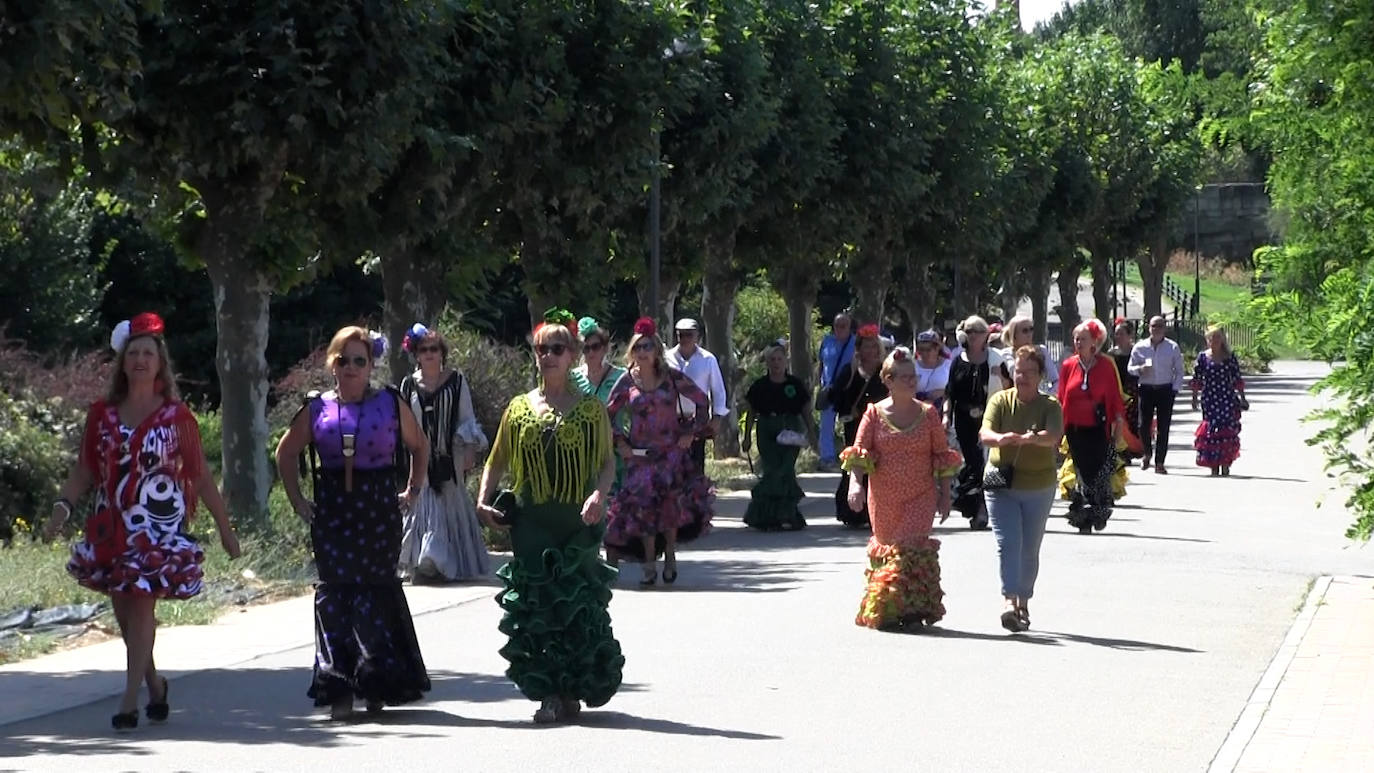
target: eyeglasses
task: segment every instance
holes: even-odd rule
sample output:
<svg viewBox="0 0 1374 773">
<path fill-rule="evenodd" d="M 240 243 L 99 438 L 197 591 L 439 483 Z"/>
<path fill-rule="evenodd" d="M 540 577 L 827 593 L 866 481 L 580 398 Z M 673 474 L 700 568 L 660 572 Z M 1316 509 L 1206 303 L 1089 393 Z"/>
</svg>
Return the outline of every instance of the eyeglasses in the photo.
<svg viewBox="0 0 1374 773">
<path fill-rule="evenodd" d="M 586 342 L 584 345 L 584 351 L 591 352 L 599 351 L 605 348 L 605 343 L 598 341 L 593 342 Z"/>
<path fill-rule="evenodd" d="M 544 356 L 552 354 L 554 356 L 562 356 L 567 350 L 567 346 L 561 343 L 536 345 L 535 350 L 539 356 Z"/>
<path fill-rule="evenodd" d="M 424 345 L 416 348 L 417 354 L 433 353 L 441 352 L 441 347 L 437 345 Z"/>
<path fill-rule="evenodd" d="M 647 352 L 655 350 L 655 346 L 653 342 L 649 341 L 642 341 L 634 345 L 633 350 L 637 352 Z"/>
<path fill-rule="evenodd" d="M 368 358 L 361 356 L 348 357 L 344 355 L 337 355 L 334 360 L 335 365 L 339 367 L 345 367 L 350 364 L 357 368 L 364 368 L 368 366 L 369 362 Z"/>
</svg>

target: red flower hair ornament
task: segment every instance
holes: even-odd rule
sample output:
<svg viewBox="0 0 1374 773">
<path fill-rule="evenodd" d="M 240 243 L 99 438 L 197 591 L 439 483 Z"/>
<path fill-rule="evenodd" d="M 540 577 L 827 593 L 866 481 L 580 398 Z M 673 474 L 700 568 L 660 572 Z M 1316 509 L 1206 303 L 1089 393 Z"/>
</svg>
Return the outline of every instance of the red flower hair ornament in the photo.
<svg viewBox="0 0 1374 773">
<path fill-rule="evenodd" d="M 910 356 L 909 350 L 905 347 L 895 347 L 890 356 L 893 361 L 898 363 L 906 361 Z"/>
<path fill-rule="evenodd" d="M 129 340 L 136 337 L 151 336 L 162 337 L 165 332 L 165 323 L 157 314 L 150 312 L 143 312 L 129 320 L 125 320 L 117 324 L 111 334 L 110 345 L 115 352 L 122 352 Z"/>
<path fill-rule="evenodd" d="M 880 337 L 880 332 L 879 327 L 875 324 L 870 323 L 860 326 L 857 331 L 857 336 L 860 338 L 871 338 L 876 339 Z"/>
<path fill-rule="evenodd" d="M 1095 319 L 1091 319 L 1084 323 L 1084 329 L 1093 337 L 1094 341 L 1101 341 L 1105 339 L 1106 335 L 1106 331 L 1102 323 Z"/>
<path fill-rule="evenodd" d="M 633 329 L 634 333 L 638 335 L 651 337 L 656 336 L 657 331 L 656 324 L 652 318 L 648 317 L 642 317 L 635 322 Z"/>
</svg>

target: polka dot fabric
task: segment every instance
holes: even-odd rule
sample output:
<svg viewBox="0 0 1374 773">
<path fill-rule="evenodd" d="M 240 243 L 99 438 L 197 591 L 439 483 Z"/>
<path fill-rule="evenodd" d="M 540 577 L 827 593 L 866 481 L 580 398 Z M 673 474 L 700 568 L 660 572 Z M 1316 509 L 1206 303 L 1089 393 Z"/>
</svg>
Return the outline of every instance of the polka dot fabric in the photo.
<svg viewBox="0 0 1374 773">
<path fill-rule="evenodd" d="M 1240 456 L 1241 411 L 1237 390 L 1243 389 L 1244 383 L 1237 359 L 1233 356 L 1220 361 L 1211 359 L 1205 351 L 1198 356 L 1191 388 L 1199 391 L 1203 419 L 1195 432 L 1196 465 L 1203 467 L 1229 467 Z"/>
</svg>

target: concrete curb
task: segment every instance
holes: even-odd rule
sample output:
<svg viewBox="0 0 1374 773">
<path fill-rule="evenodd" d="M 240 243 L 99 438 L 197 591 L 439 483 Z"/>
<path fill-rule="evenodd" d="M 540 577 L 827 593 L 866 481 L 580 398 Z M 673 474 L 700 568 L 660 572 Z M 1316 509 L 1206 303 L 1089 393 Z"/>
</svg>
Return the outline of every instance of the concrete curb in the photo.
<svg viewBox="0 0 1374 773">
<path fill-rule="evenodd" d="M 1266 670 L 1258 682 L 1239 717 L 1209 766 L 1208 773 L 1230 773 L 1235 770 L 1246 748 L 1254 736 L 1284 676 L 1292 662 L 1333 580 L 1332 576 L 1324 575 L 1317 578 L 1307 596 L 1304 604 Z"/>
</svg>

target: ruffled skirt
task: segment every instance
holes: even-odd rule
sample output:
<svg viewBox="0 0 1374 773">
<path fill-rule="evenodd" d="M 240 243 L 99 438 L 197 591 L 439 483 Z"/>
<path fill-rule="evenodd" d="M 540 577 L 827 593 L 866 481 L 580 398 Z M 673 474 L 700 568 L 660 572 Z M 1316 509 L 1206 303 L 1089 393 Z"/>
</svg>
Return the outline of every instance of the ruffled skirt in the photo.
<svg viewBox="0 0 1374 773">
<path fill-rule="evenodd" d="M 403 520 L 399 567 L 403 574 L 450 581 L 484 577 L 490 573 L 490 562 L 473 502 L 456 482 L 448 481 L 443 484 L 440 493 L 427 485 L 422 488 L 413 507 L 405 514 Z"/>
<path fill-rule="evenodd" d="M 617 571 L 599 559 L 602 527 L 582 525 L 578 506 L 555 503 L 520 507 L 511 530 L 514 558 L 496 572 L 504 586 L 496 598 L 504 613 L 498 629 L 510 638 L 499 652 L 510 664 L 506 674 L 526 697 L 537 702 L 550 698 L 576 699 L 594 707 L 607 703 L 621 685 L 624 657 L 612 631 L 608 607 Z"/>
<path fill-rule="evenodd" d="M 1201 467 L 1230 467 L 1240 456 L 1240 436 L 1241 426 L 1239 420 L 1224 422 L 1215 422 L 1204 419 L 1196 428 L 1194 445 L 1197 452 L 1196 464 Z"/>
<path fill-rule="evenodd" d="M 85 540 L 73 545 L 67 570 L 83 587 L 106 594 L 127 594 L 157 598 L 187 599 L 201 593 L 204 555 L 197 542 L 179 531 L 181 521 L 177 520 L 175 530 L 157 532 L 151 527 L 127 531 L 127 549 L 111 562 L 98 560 L 93 546 Z"/>
<path fill-rule="evenodd" d="M 609 505 L 605 541 L 608 555 L 628 560 L 641 562 L 661 556 L 665 546 L 664 533 L 672 529 L 677 529 L 677 544 L 689 542 L 709 533 L 715 494 L 711 480 L 693 464 L 687 451 L 674 447 L 643 457 L 634 457 L 627 462 L 625 480 Z M 655 537 L 655 556 L 645 556 L 642 539 L 647 536 Z"/>
<path fill-rule="evenodd" d="M 804 493 L 797 480 L 795 467 L 800 447 L 779 445 L 776 441 L 777 434 L 785 429 L 797 430 L 801 424 L 800 416 L 762 416 L 757 421 L 758 448 L 762 467 L 760 478 L 751 491 L 751 498 L 743 519 L 744 523 L 752 528 L 769 531 L 787 528 L 804 528 L 806 523 L 798 508 Z"/>
<path fill-rule="evenodd" d="M 866 587 L 855 624 L 872 628 L 889 629 L 937 623 L 946 613 L 942 601 L 944 594 L 940 586 L 939 539 L 924 536 L 904 545 L 886 545 L 870 537 L 867 550 L 870 567 L 866 572 Z"/>
</svg>

